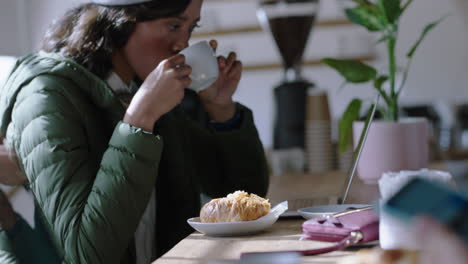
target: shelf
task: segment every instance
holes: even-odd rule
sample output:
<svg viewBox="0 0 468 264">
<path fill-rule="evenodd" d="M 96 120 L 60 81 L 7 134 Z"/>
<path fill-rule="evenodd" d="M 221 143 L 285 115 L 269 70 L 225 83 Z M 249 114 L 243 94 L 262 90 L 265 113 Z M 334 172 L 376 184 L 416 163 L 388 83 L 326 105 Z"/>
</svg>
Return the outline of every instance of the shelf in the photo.
<svg viewBox="0 0 468 264">
<path fill-rule="evenodd" d="M 202 38 L 209 37 L 227 35 L 234 34 L 251 33 L 262 32 L 263 30 L 260 26 L 256 25 L 257 26 L 250 26 L 235 28 L 219 30 L 215 31 L 194 33 L 193 36 L 194 37 Z M 349 20 L 343 19 L 341 20 L 329 20 L 319 21 L 315 23 L 314 28 L 319 27 L 331 27 L 347 25 L 353 25 Z"/>
<path fill-rule="evenodd" d="M 270 70 L 283 68 L 282 64 L 274 63 L 270 64 L 266 64 L 250 65 L 244 65 L 243 67 L 243 71 L 255 71 Z M 344 59 L 351 59 L 361 61 L 371 61 L 376 59 L 376 55 L 370 55 L 366 56 L 363 56 L 347 58 L 341 58 Z M 318 66 L 322 64 L 323 63 L 319 60 L 308 60 L 303 62 L 303 67 Z"/>
<path fill-rule="evenodd" d="M 445 160 L 468 160 L 468 151 L 466 150 L 449 150 L 442 153 L 442 159 Z"/>
</svg>

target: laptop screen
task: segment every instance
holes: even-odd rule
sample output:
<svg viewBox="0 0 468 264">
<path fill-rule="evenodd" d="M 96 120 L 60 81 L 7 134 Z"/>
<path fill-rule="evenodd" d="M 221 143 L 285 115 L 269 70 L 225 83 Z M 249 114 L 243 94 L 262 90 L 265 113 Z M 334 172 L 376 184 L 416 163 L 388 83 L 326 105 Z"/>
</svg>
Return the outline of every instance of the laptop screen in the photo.
<svg viewBox="0 0 468 264">
<path fill-rule="evenodd" d="M 343 186 L 342 196 L 338 200 L 339 203 L 342 204 L 346 203 L 346 200 L 348 196 L 350 187 L 354 177 L 360 157 L 367 138 L 367 135 L 371 124 L 374 118 L 378 103 L 381 94 L 377 94 L 375 101 L 371 110 L 367 116 L 366 120 L 365 125 L 361 133 L 358 144 L 353 153 L 353 160 L 348 172 L 344 187 Z"/>
</svg>

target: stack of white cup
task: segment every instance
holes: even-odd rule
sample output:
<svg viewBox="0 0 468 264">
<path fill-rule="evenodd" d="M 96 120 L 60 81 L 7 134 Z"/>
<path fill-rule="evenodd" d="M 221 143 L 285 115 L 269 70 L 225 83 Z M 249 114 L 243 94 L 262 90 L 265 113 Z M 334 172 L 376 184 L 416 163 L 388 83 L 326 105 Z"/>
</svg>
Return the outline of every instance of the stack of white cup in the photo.
<svg viewBox="0 0 468 264">
<path fill-rule="evenodd" d="M 315 89 L 308 93 L 307 103 L 305 131 L 306 162 L 309 172 L 325 172 L 334 168 L 335 158 L 335 153 L 331 138 L 331 122 L 327 95 L 326 91 Z"/>
</svg>

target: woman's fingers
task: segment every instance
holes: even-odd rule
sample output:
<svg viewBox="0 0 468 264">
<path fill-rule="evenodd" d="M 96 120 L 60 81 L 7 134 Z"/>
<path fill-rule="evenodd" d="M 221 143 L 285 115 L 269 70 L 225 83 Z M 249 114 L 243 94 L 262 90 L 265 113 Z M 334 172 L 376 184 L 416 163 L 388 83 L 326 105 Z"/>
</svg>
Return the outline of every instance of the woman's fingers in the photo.
<svg viewBox="0 0 468 264">
<path fill-rule="evenodd" d="M 220 69 L 220 73 L 229 78 L 239 78 L 241 74 L 242 70 L 242 63 L 238 60 L 237 59 L 237 54 L 234 52 L 230 52 L 227 57 L 227 58 L 223 56 L 218 56 L 218 64 Z M 209 44 L 213 49 L 215 51 L 217 50 L 218 44 L 216 40 L 211 40 L 210 39 Z"/>
<path fill-rule="evenodd" d="M 231 68 L 235 62 L 239 62 L 237 60 L 237 54 L 234 52 L 230 52 L 227 58 L 223 56 L 218 56 L 218 63 L 221 70 L 225 72 L 223 73 L 227 73 L 231 71 Z M 213 49 L 216 52 L 218 45 L 217 41 L 215 40 L 211 40 L 210 39 L 209 44 Z"/>
<path fill-rule="evenodd" d="M 188 76 L 183 76 L 185 77 L 181 77 L 180 80 L 184 88 L 185 86 L 185 88 L 189 87 L 192 81 L 190 77 Z"/>
<path fill-rule="evenodd" d="M 170 68 L 172 68 L 176 69 L 180 67 L 180 66 L 185 64 L 185 56 L 182 54 L 178 54 L 174 56 L 167 59 L 167 63 Z"/>
<path fill-rule="evenodd" d="M 236 53 L 234 52 L 230 52 L 227 59 L 226 60 L 226 70 L 230 70 L 229 69 L 233 64 L 236 61 L 237 57 Z"/>
<path fill-rule="evenodd" d="M 177 75 L 177 80 L 178 78 L 181 82 L 183 87 L 186 88 L 190 85 L 192 81 L 190 77 L 189 76 L 192 71 L 192 69 L 190 66 L 183 64 L 185 65 L 181 65 L 176 71 Z"/>
<path fill-rule="evenodd" d="M 228 57 L 228 58 L 221 56 L 218 57 L 218 63 L 222 74 L 229 78 L 234 78 L 239 76 L 240 77 L 242 69 L 242 64 L 238 59 L 237 61 L 237 56 L 235 52 L 231 52 Z"/>
<path fill-rule="evenodd" d="M 219 57 L 220 61 L 220 68 L 223 73 L 229 75 L 227 76 L 231 75 L 231 73 L 241 69 L 241 66 L 240 61 L 237 60 L 237 56 L 235 52 L 230 52 L 227 59 L 221 56 Z"/>
<path fill-rule="evenodd" d="M 180 78 L 187 77 L 191 74 L 192 70 L 192 69 L 189 65 L 185 64 L 185 56 L 182 54 L 178 54 L 168 59 L 167 62 L 168 66 L 173 73 L 176 77 L 178 79 L 182 79 Z"/>
<path fill-rule="evenodd" d="M 192 69 L 189 65 L 183 64 L 176 66 L 175 71 L 178 77 L 185 77 L 191 74 L 192 70 Z"/>
<path fill-rule="evenodd" d="M 236 60 L 233 64 L 229 72 L 227 73 L 228 77 L 228 78 L 232 78 L 237 77 L 235 78 L 240 78 L 240 77 L 242 73 L 242 64 L 241 62 Z"/>
<path fill-rule="evenodd" d="M 223 56 L 218 56 L 218 63 L 221 70 L 224 70 L 226 66 L 226 58 Z"/>
</svg>

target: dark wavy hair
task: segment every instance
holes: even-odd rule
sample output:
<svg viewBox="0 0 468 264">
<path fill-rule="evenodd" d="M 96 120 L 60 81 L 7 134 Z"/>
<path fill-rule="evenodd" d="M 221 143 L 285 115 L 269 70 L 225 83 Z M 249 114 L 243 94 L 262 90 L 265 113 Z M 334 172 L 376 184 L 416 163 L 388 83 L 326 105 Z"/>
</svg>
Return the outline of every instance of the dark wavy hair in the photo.
<svg viewBox="0 0 468 264">
<path fill-rule="evenodd" d="M 109 74 L 112 68 L 111 56 L 114 50 L 124 46 L 128 40 L 135 27 L 136 23 L 160 18 L 171 17 L 179 15 L 186 9 L 191 0 L 154 0 L 146 3 L 124 6 L 104 6 L 90 3 L 81 5 L 68 11 L 63 17 L 52 23 L 47 31 L 42 44 L 42 51 L 59 53 L 72 59 L 92 72 L 101 78 L 105 79 Z"/>
</svg>

